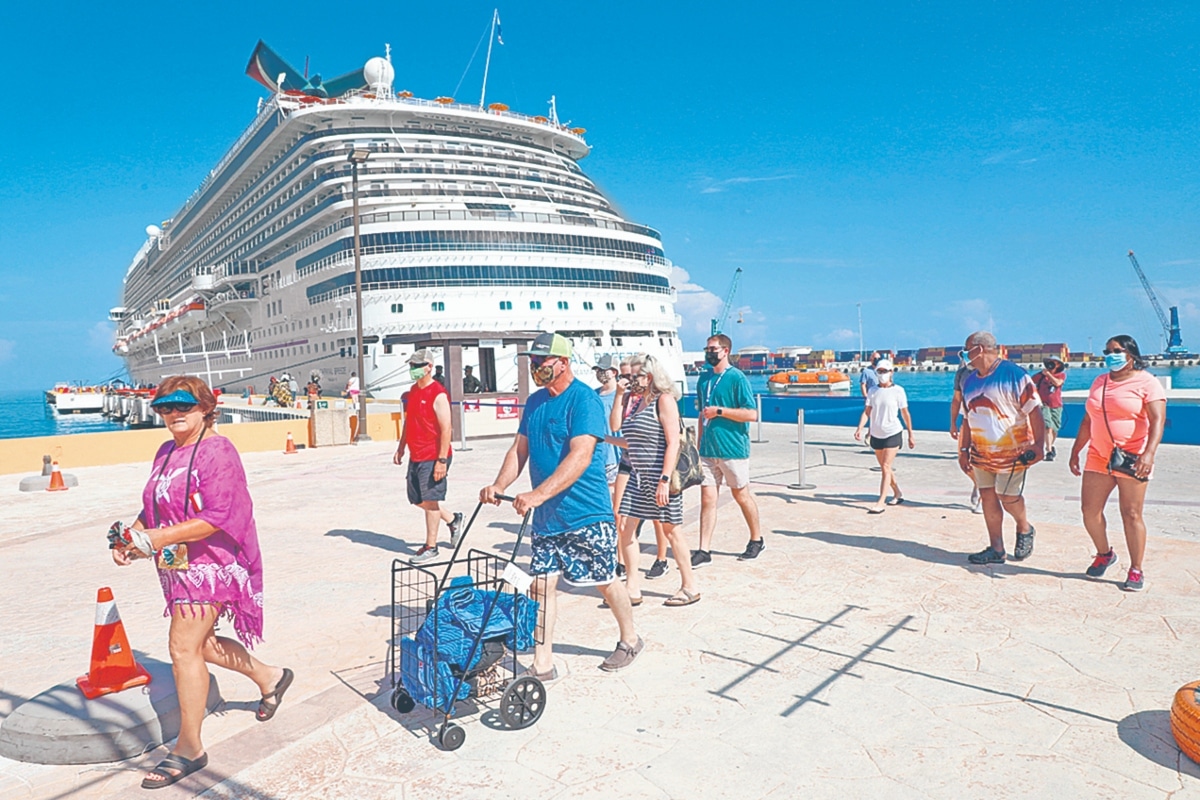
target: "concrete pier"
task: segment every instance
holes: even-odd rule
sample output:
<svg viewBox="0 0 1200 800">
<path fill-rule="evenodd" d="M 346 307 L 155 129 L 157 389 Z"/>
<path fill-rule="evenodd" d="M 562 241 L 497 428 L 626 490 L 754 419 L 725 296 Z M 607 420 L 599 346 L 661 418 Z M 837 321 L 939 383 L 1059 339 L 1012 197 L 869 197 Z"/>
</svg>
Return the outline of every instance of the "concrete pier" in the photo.
<svg viewBox="0 0 1200 800">
<path fill-rule="evenodd" d="M 634 614 L 647 648 L 630 670 L 609 676 L 596 668 L 616 642 L 616 626 L 593 591 L 571 591 L 560 600 L 557 659 L 563 678 L 549 688 L 546 712 L 535 726 L 516 732 L 497 727 L 494 707 L 465 712 L 466 743 L 454 753 L 441 752 L 431 739 L 436 720 L 423 708 L 401 717 L 386 704 L 390 684 L 382 666 L 389 640 L 390 560 L 414 554 L 423 536 L 422 514 L 407 504 L 392 440 L 351 447 L 245 454 L 265 563 L 266 639 L 257 654 L 296 671 L 296 682 L 273 721 L 255 723 L 258 688 L 239 676 L 215 670 L 225 701 L 204 725 L 210 767 L 157 796 L 223 798 L 547 798 L 1040 797 L 1186 798 L 1200 796 L 1200 768 L 1178 752 L 1169 731 L 1168 712 L 1175 688 L 1199 677 L 1200 594 L 1200 448 L 1163 445 L 1144 513 L 1150 529 L 1144 593 L 1120 591 L 1128 561 L 1114 501 L 1108 515 L 1120 564 L 1101 580 L 1085 579 L 1093 548 L 1079 521 L 1079 481 L 1066 470 L 1070 441 L 1059 441 L 1059 461 L 1035 467 L 1025 492 L 1038 537 L 1030 559 L 992 567 L 970 567 L 965 556 L 986 546 L 983 523 L 967 506 L 970 484 L 953 463 L 956 443 L 944 432 L 917 432 L 917 449 L 899 456 L 898 477 L 907 502 L 875 517 L 865 513 L 879 486 L 873 456 L 843 428 L 807 425 L 810 491 L 795 491 L 795 423 L 763 425 L 765 443 L 754 445 L 751 472 L 767 545 L 757 561 L 738 562 L 747 536 L 737 506 L 727 501 L 719 510 L 713 565 L 696 573 L 702 601 L 678 610 L 660 605 L 679 585 L 676 569 L 643 584 L 646 601 Z M 95 587 L 112 585 L 133 647 L 167 661 L 163 598 L 149 564 L 115 568 L 103 541 L 109 523 L 132 517 L 149 470 L 145 463 L 75 468 L 81 487 L 58 495 L 17 492 L 16 481 L 0 482 L 0 633 L 0 714 L 83 669 L 89 652 Z M 166 751 L 98 767 L 43 766 L 0 759 L 0 798 L 126 798 Z M 449 508 L 470 513 L 480 486 L 492 480 L 508 441 L 475 439 L 450 470 Z M 510 544 L 518 519 L 508 507 L 482 511 L 467 544 L 489 550 Z M 698 494 L 685 499 L 685 532 L 696 541 Z M 643 569 L 653 560 L 652 536 L 642 535 Z"/>
</svg>

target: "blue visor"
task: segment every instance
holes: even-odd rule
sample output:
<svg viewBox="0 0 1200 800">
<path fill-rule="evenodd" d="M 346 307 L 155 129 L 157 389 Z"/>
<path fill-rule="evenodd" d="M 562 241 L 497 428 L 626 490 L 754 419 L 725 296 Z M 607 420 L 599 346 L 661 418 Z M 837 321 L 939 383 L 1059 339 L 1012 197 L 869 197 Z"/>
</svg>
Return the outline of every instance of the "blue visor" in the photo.
<svg viewBox="0 0 1200 800">
<path fill-rule="evenodd" d="M 189 392 L 185 390 L 179 389 L 171 393 L 155 399 L 151 402 L 151 407 L 154 407 L 168 404 L 187 405 L 198 405 L 198 400 Z"/>
</svg>

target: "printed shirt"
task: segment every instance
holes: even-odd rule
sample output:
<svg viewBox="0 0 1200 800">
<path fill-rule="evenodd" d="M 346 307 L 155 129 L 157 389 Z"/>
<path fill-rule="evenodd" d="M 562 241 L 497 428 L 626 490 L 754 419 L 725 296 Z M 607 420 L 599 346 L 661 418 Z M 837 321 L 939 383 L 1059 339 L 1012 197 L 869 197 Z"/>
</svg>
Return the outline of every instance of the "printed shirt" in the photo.
<svg viewBox="0 0 1200 800">
<path fill-rule="evenodd" d="M 605 453 L 605 467 L 618 464 L 620 460 L 619 447 L 605 443 L 599 443 L 596 448 L 602 448 Z M 597 389 L 597 394 L 604 406 L 605 419 L 608 420 L 614 404 L 616 394 L 615 390 L 610 392 L 604 393 Z"/>
<path fill-rule="evenodd" d="M 571 439 L 580 436 L 591 436 L 598 440 L 589 465 L 573 484 L 535 509 L 533 519 L 533 532 L 543 536 L 551 536 L 579 529 L 596 522 L 613 519 L 613 509 L 605 472 L 605 454 L 600 446 L 609 429 L 603 403 L 595 391 L 576 378 L 559 396 L 553 396 L 544 387 L 529 397 L 517 431 L 528 440 L 530 477 L 533 486 L 537 487 L 556 471 L 569 452 Z"/>
<path fill-rule="evenodd" d="M 1107 460 L 1115 446 L 1132 453 L 1141 454 L 1145 448 L 1149 427 L 1149 417 L 1145 410 L 1145 404 L 1166 399 L 1165 389 L 1155 376 L 1148 372 L 1140 370 L 1134 372 L 1133 376 L 1122 381 L 1111 380 L 1110 375 L 1102 375 L 1095 379 L 1089 391 L 1086 408 L 1088 414 L 1090 434 L 1089 447 Z M 1107 428 L 1104 422 L 1107 413 Z"/>
<path fill-rule="evenodd" d="M 238 638 L 249 647 L 263 637 L 263 573 L 252 503 L 242 463 L 234 445 L 226 438 L 209 432 L 195 445 L 176 449 L 170 440 L 161 447 L 155 457 L 150 478 L 142 493 L 143 508 L 139 518 L 146 528 L 165 527 L 191 519 L 201 519 L 218 529 L 203 540 L 186 543 L 187 569 L 158 569 L 168 614 L 176 603 L 205 603 L 221 605 L 220 616 L 230 619 Z"/>
<path fill-rule="evenodd" d="M 447 389 L 436 381 L 431 381 L 429 386 L 422 388 L 415 383 L 401 398 L 405 406 L 405 441 L 411 460 L 415 462 L 435 461 L 439 456 L 440 427 L 434 409 L 434 402 L 437 396 L 446 395 L 449 400 Z"/>
<path fill-rule="evenodd" d="M 700 375 L 697 385 L 697 407 L 700 412 L 711 406 L 726 408 L 753 409 L 757 407 L 749 381 L 741 370 L 729 366 L 724 372 L 706 371 Z M 703 430 L 698 453 L 703 457 L 726 459 L 747 459 L 750 455 L 749 423 L 735 421 L 720 416 L 707 420 L 702 420 Z"/>
<path fill-rule="evenodd" d="M 1050 408 L 1061 408 L 1063 405 L 1061 390 L 1062 386 L 1055 386 L 1046 376 L 1044 372 L 1040 371 L 1032 378 L 1042 404 Z M 1057 376 L 1065 379 L 1065 371 Z"/>
<path fill-rule="evenodd" d="M 1034 437 L 1028 416 L 1041 405 L 1034 384 L 1024 369 L 1010 361 L 1001 358 L 988 375 L 984 376 L 973 370 L 964 378 L 963 387 L 965 415 L 971 430 L 971 464 L 986 471 L 1000 473 L 1026 468 L 1016 459 L 1034 445 Z"/>
</svg>

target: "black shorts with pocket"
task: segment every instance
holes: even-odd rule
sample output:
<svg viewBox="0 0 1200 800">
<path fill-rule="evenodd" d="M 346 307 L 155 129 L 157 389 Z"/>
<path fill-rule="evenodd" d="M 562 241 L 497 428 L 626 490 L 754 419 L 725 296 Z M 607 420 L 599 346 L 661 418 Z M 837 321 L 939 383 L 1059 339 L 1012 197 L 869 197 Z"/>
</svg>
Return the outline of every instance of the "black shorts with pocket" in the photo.
<svg viewBox="0 0 1200 800">
<path fill-rule="evenodd" d="M 878 438 L 874 436 L 870 436 L 869 442 L 872 449 L 877 451 L 886 449 L 899 448 L 902 446 L 903 438 L 903 430 L 891 436 L 884 438 Z"/>
<path fill-rule="evenodd" d="M 407 479 L 407 493 L 409 502 L 414 505 L 424 502 L 445 500 L 448 481 L 446 477 L 439 481 L 433 481 L 433 471 L 437 461 L 410 461 L 408 466 Z M 447 470 L 451 464 L 447 463 Z"/>
</svg>

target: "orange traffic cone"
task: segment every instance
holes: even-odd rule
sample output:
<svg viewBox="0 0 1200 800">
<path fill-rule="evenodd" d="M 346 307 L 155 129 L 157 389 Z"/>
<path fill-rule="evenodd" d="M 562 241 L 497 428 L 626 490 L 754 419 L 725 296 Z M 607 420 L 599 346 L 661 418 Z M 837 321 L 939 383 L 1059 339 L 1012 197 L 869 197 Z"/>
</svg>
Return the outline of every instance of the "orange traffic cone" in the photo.
<svg viewBox="0 0 1200 800">
<path fill-rule="evenodd" d="M 283 454 L 293 454 L 297 453 L 292 433 L 290 431 L 287 433 L 286 446 Z"/>
<path fill-rule="evenodd" d="M 76 682 L 86 698 L 90 699 L 150 682 L 151 676 L 134 658 L 110 588 L 104 587 L 98 590 L 93 645 L 89 673 L 78 678 Z"/>
<path fill-rule="evenodd" d="M 69 489 L 65 484 L 58 462 L 54 461 L 52 465 L 52 470 L 48 486 L 46 491 L 65 491 Z"/>
</svg>

